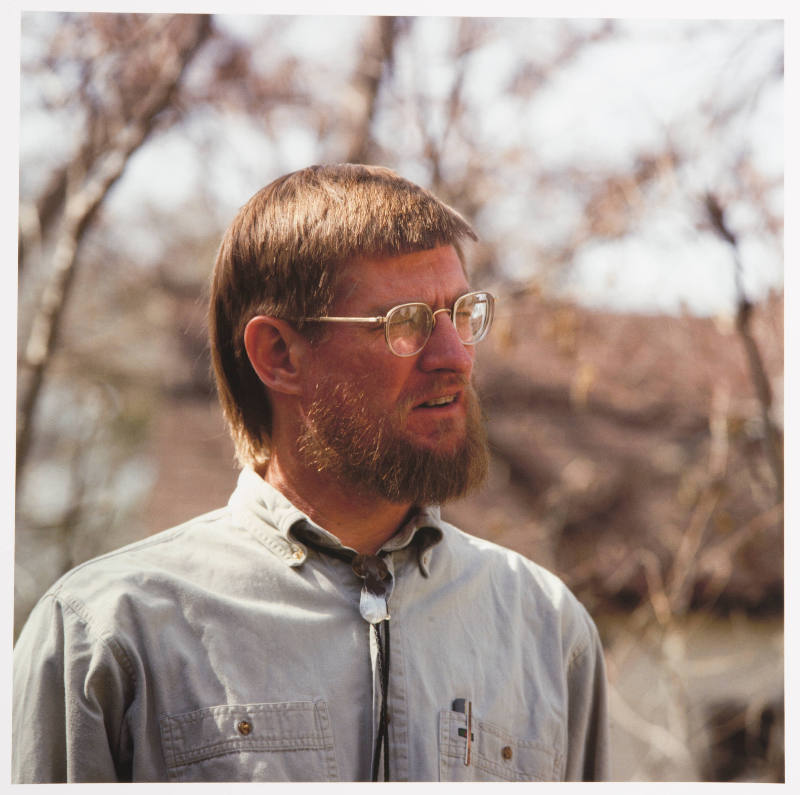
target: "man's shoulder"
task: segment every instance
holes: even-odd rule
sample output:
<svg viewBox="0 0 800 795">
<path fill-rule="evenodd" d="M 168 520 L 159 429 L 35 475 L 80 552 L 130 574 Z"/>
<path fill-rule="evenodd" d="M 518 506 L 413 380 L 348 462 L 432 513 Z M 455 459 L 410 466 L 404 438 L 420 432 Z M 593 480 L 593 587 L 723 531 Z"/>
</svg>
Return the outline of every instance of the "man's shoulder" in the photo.
<svg viewBox="0 0 800 795">
<path fill-rule="evenodd" d="M 174 578 L 186 577 L 197 566 L 197 550 L 204 549 L 209 560 L 214 560 L 216 545 L 221 547 L 235 543 L 235 536 L 225 531 L 232 527 L 229 508 L 220 508 L 83 562 L 61 576 L 44 594 L 44 599 L 51 598 L 76 608 L 79 605 L 111 605 L 117 596 L 134 592 Z"/>
<path fill-rule="evenodd" d="M 496 570 L 498 574 L 503 574 L 513 581 L 519 581 L 525 584 L 530 582 L 549 591 L 558 592 L 569 591 L 563 581 L 555 574 L 521 553 L 491 540 L 470 533 L 443 520 L 441 524 L 447 546 L 454 557 L 466 564 L 470 563 L 484 569 L 488 567 Z"/>
<path fill-rule="evenodd" d="M 584 636 L 591 635 L 596 631 L 594 623 L 584 606 L 560 577 L 524 555 L 497 543 L 468 533 L 446 522 L 441 522 L 448 553 L 445 564 L 449 569 L 448 575 L 481 583 L 504 602 L 504 607 L 512 612 L 518 608 L 524 613 L 546 622 L 553 622 L 569 633 Z"/>
</svg>

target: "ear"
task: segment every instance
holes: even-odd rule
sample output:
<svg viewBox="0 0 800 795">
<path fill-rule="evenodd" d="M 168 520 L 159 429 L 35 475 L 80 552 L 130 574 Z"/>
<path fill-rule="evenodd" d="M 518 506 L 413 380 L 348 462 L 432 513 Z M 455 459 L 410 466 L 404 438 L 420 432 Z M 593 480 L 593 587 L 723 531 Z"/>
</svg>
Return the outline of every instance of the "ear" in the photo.
<svg viewBox="0 0 800 795">
<path fill-rule="evenodd" d="M 287 322 L 274 317 L 261 315 L 251 319 L 245 328 L 244 337 L 245 348 L 249 359 L 258 377 L 270 389 L 283 394 L 297 395 L 301 393 L 300 372 L 299 366 L 306 343 L 300 334 Z"/>
</svg>

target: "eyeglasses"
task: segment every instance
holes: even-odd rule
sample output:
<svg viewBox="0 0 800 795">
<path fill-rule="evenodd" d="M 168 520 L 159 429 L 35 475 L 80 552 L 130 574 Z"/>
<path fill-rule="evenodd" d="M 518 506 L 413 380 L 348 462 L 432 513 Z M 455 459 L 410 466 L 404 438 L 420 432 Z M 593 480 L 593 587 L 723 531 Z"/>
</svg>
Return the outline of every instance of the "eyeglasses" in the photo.
<svg viewBox="0 0 800 795">
<path fill-rule="evenodd" d="M 462 342 L 466 345 L 473 345 L 483 340 L 488 333 L 493 319 L 495 298 L 490 292 L 476 291 L 463 295 L 456 300 L 451 308 L 433 310 L 427 304 L 419 302 L 405 303 L 391 308 L 385 316 L 367 317 L 330 317 L 302 318 L 307 322 L 322 322 L 366 324 L 384 327 L 386 341 L 392 353 L 400 357 L 413 356 L 421 351 L 431 336 L 438 314 L 443 312 L 448 314 Z"/>
</svg>

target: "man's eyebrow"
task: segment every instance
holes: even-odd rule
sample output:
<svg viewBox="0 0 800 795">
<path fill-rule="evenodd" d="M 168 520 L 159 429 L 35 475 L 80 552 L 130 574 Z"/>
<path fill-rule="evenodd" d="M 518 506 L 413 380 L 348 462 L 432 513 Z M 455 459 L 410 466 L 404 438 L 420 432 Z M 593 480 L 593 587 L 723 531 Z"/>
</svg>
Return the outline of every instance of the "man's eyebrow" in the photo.
<svg viewBox="0 0 800 795">
<path fill-rule="evenodd" d="M 408 298 L 406 299 L 396 299 L 389 302 L 384 302 L 380 304 L 376 304 L 372 305 L 375 315 L 385 316 L 389 311 L 395 307 L 407 304 L 426 304 L 427 302 L 418 298 Z"/>
<path fill-rule="evenodd" d="M 370 305 L 369 314 L 385 316 L 392 308 L 405 304 L 414 303 L 424 304 L 430 307 L 434 310 L 445 307 L 451 309 L 457 299 L 473 291 L 469 286 L 451 296 L 443 306 L 434 306 L 420 297 L 411 297 L 404 299 L 396 299 L 390 302 L 384 302 L 380 304 L 374 304 Z"/>
</svg>

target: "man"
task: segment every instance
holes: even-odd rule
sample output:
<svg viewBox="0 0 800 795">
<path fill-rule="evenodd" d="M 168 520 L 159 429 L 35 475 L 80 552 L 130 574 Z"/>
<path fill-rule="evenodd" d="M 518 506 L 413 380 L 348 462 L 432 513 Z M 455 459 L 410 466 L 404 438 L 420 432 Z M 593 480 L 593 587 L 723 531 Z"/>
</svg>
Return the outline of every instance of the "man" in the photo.
<svg viewBox="0 0 800 795">
<path fill-rule="evenodd" d="M 468 284 L 460 244 L 475 234 L 463 218 L 422 189 L 383 168 L 347 165 L 309 168 L 280 178 L 255 195 L 241 210 L 222 241 L 212 281 L 210 316 L 211 351 L 221 402 L 244 470 L 227 507 L 83 565 L 61 579 L 36 606 L 15 649 L 14 781 L 494 780 L 513 781 L 605 778 L 607 774 L 605 686 L 602 652 L 592 620 L 558 579 L 517 554 L 461 532 L 441 520 L 438 505 L 472 490 L 485 479 L 488 455 L 480 411 L 471 381 L 475 346 L 490 329 L 495 299 Z"/>
</svg>

